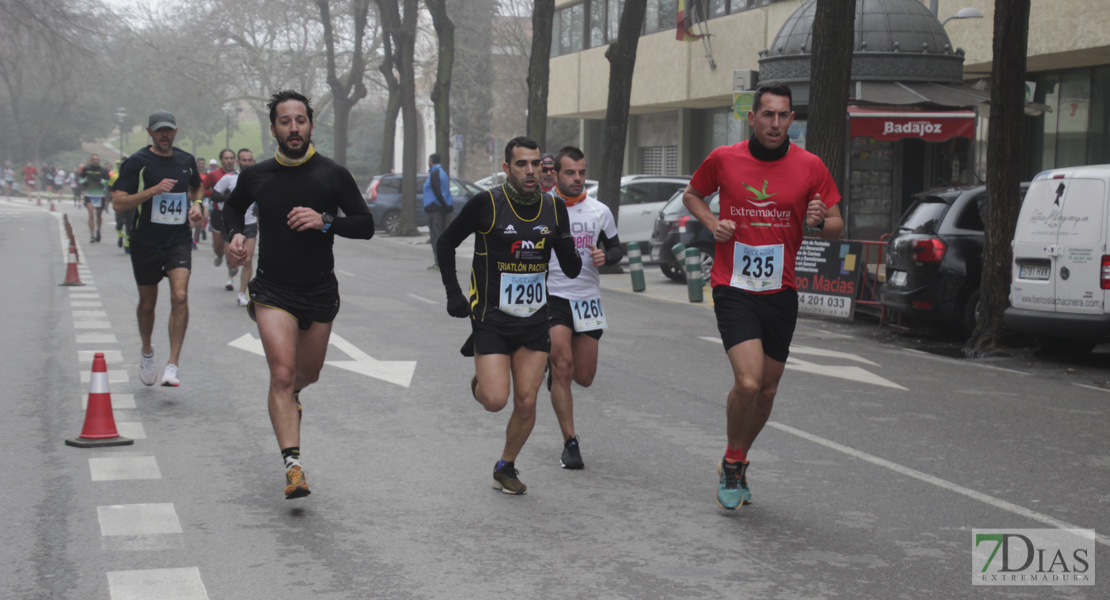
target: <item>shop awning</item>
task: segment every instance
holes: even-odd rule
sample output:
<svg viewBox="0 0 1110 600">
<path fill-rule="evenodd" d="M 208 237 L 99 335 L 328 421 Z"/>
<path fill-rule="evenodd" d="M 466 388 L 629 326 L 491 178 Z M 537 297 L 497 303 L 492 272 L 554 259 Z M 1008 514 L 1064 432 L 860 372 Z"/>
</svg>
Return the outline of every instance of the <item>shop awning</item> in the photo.
<svg viewBox="0 0 1110 600">
<path fill-rule="evenodd" d="M 990 103 L 990 92 L 965 85 L 956 83 L 877 81 L 854 81 L 850 89 L 850 95 L 853 101 L 866 104 L 885 105 L 915 105 L 941 107 L 963 108 Z M 1035 116 L 1051 110 L 1047 105 L 1031 102 L 1025 102 L 1025 114 Z"/>
<path fill-rule="evenodd" d="M 884 141 L 893 141 L 906 138 L 919 139 L 932 142 L 941 142 L 957 137 L 973 138 L 975 131 L 975 112 L 969 110 L 935 111 L 874 109 L 857 106 L 848 106 L 849 126 L 849 137 L 869 137 Z"/>
</svg>

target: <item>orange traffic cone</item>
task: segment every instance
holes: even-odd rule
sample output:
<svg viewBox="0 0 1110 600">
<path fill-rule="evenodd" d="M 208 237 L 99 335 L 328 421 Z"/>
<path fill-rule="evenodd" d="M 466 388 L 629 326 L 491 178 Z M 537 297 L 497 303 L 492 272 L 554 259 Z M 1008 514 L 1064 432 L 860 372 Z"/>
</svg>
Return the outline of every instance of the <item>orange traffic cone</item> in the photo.
<svg viewBox="0 0 1110 600">
<path fill-rule="evenodd" d="M 106 363 L 103 353 L 97 352 L 94 356 L 90 381 L 90 388 L 84 425 L 80 437 L 65 440 L 66 445 L 85 448 L 94 447 L 132 445 L 134 440 L 119 435 L 113 416 Z"/>
<path fill-rule="evenodd" d="M 54 202 L 52 198 L 50 201 L 49 210 L 49 211 L 54 212 L 55 210 Z"/>
<path fill-rule="evenodd" d="M 71 241 L 67 261 L 66 279 L 60 286 L 81 286 L 86 285 L 80 281 L 77 269 L 77 257 L 75 244 Z"/>
</svg>

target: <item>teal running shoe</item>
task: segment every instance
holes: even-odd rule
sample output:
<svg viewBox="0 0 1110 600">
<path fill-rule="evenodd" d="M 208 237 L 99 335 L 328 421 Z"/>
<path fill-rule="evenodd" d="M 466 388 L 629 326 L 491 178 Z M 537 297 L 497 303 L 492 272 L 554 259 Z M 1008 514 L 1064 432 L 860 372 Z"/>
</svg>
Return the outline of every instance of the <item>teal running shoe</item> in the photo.
<svg viewBox="0 0 1110 600">
<path fill-rule="evenodd" d="M 751 503 L 751 494 L 746 481 L 746 470 L 749 463 L 729 463 L 722 459 L 718 466 L 719 482 L 716 498 L 718 505 L 722 508 L 728 510 L 734 510 L 742 505 Z"/>
</svg>

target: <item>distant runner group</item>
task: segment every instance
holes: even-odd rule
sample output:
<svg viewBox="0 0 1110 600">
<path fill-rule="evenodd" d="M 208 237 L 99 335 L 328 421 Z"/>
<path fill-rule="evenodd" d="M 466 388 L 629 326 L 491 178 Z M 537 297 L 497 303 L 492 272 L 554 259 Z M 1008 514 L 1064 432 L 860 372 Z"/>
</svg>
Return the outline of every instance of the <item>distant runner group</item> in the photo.
<svg viewBox="0 0 1110 600">
<path fill-rule="evenodd" d="M 294 91 L 280 91 L 269 100 L 270 131 L 279 146 L 276 155 L 257 164 L 250 149 L 221 151 L 218 168 L 205 172 L 204 163 L 172 145 L 178 130 L 175 116 L 160 109 L 149 116 L 147 131 L 152 142 L 109 172 L 94 154 L 73 182 L 88 210 L 91 243 L 100 241 L 101 216 L 110 194 L 121 245 L 128 248 L 138 293 L 137 316 L 141 340 L 140 379 L 147 386 L 157 382 L 152 339 L 159 282 L 166 277 L 170 287 L 169 356 L 160 380 L 163 386 L 180 385 L 179 361 L 189 317 L 187 298 L 195 239 L 193 228 L 210 221 L 215 267 L 227 261 L 227 287 L 257 324 L 269 370 L 268 410 L 286 472 L 286 499 L 310 495 L 300 456 L 301 393 L 319 378 L 340 300 L 333 253 L 334 238 L 371 239 L 376 224 L 349 170 L 317 152 L 312 142 L 313 110 L 309 99 Z M 609 323 L 602 301 L 599 268 L 618 264 L 625 256 L 611 209 L 585 192 L 586 155 L 573 145 L 544 156 L 536 140 L 517 136 L 504 148 L 505 183 L 468 198 L 449 225 L 447 215 L 455 209 L 438 155 L 431 155 L 423 202 L 432 220 L 432 248 L 451 316 L 470 320 L 470 334 L 459 352 L 475 361 L 468 391 L 485 410 L 496 413 L 513 403 L 502 450 L 492 469 L 492 487 L 508 495 L 526 494 L 516 462 L 536 422 L 537 398 L 545 380 L 562 435 L 561 467 L 574 470 L 586 467 L 573 416 L 573 384 L 589 388 L 597 373 L 600 340 Z M 787 358 L 799 310 L 793 265 L 805 233 L 832 241 L 843 234 L 839 192 L 822 160 L 790 142 L 787 133 L 794 118 L 790 87 L 774 82 L 759 85 L 748 117 L 751 139 L 714 150 L 697 169 L 684 192 L 684 205 L 714 235 L 716 259 L 710 273 L 715 316 L 733 376 L 726 407 L 726 448 L 717 468 L 716 503 L 730 511 L 752 502 L 748 476 L 750 449 L 769 418 Z M 467 292 L 459 285 L 455 250 L 471 235 L 475 244 Z M 711 211 L 705 197 L 720 191 L 720 213 Z M 9 189 L 15 172 L 5 164 L 4 179 Z M 254 273 L 251 267 L 257 241 L 263 239 Z"/>
</svg>

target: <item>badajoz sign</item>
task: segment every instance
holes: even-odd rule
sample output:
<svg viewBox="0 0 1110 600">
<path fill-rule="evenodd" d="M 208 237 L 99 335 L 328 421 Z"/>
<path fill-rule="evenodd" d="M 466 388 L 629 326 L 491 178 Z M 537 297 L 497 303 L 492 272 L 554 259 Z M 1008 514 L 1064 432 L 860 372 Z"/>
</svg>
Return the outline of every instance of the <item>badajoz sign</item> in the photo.
<svg viewBox="0 0 1110 600">
<path fill-rule="evenodd" d="M 1039 586 L 1044 585 L 1095 585 L 1095 531 L 1082 529 L 973 529 L 972 575 L 973 585 Z"/>
</svg>

